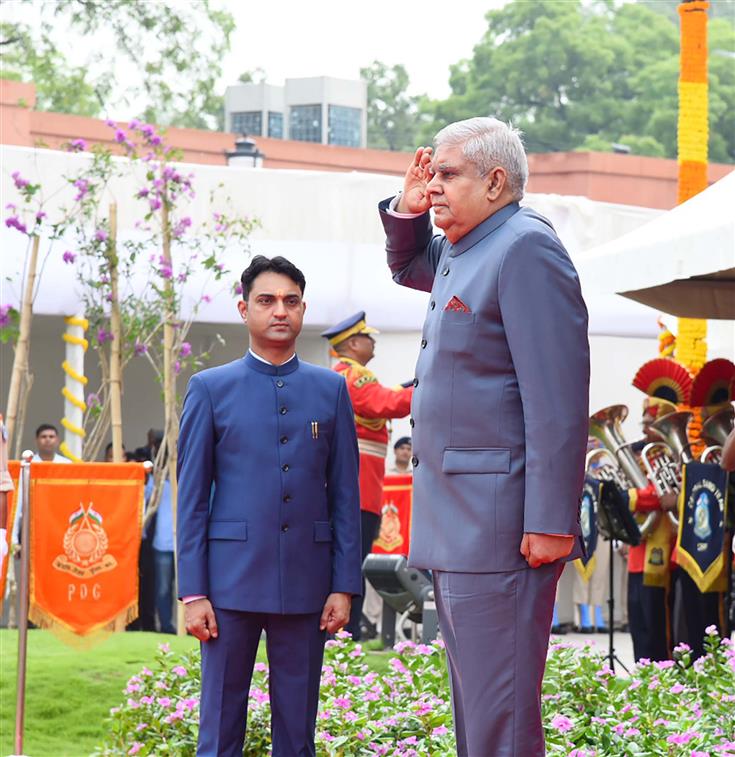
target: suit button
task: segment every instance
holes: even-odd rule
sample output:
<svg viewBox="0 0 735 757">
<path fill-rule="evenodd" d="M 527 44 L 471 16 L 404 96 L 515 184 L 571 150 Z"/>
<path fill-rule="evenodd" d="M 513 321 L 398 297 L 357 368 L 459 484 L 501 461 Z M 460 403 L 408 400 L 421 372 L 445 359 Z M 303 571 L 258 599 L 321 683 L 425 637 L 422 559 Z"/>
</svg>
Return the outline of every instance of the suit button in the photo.
<svg viewBox="0 0 735 757">
<path fill-rule="evenodd" d="M 281 467 L 283 472 L 288 472 L 289 470 L 289 465 L 287 464 L 283 464 Z"/>
<path fill-rule="evenodd" d="M 283 533 L 287 532 L 289 527 L 288 524 L 284 524 L 285 525 L 282 525 L 281 530 Z"/>
<path fill-rule="evenodd" d="M 419 385 L 419 381 L 418 378 L 414 378 L 413 382 L 413 386 L 416 387 Z"/>
<path fill-rule="evenodd" d="M 287 495 L 283 497 L 283 502 L 285 503 L 289 503 L 292 501 L 292 497 L 289 495 Z"/>
<path fill-rule="evenodd" d="M 279 411 L 281 415 L 285 415 L 287 413 L 287 409 L 285 406 L 281 406 Z"/>
<path fill-rule="evenodd" d="M 411 459 L 412 465 L 413 467 L 417 467 L 419 463 L 419 459 L 415 456 L 414 455 Z"/>
<path fill-rule="evenodd" d="M 422 339 L 421 342 L 421 347 L 422 349 L 426 348 L 427 344 L 427 340 L 426 339 Z"/>
<path fill-rule="evenodd" d="M 446 276 L 448 275 L 450 271 L 449 267 L 445 267 L 442 271 L 441 274 L 442 276 Z"/>
<path fill-rule="evenodd" d="M 288 437 L 286 436 L 282 436 L 280 439 L 281 444 L 286 444 L 288 441 Z"/>
<path fill-rule="evenodd" d="M 430 309 L 433 310 L 435 309 L 436 305 L 435 301 L 433 299 L 430 303 Z"/>
<path fill-rule="evenodd" d="M 280 379 L 279 378 L 276 382 L 276 386 L 281 389 L 284 385 L 284 381 Z"/>
<path fill-rule="evenodd" d="M 412 429 L 415 425 L 415 422 L 413 418 L 410 418 L 409 423 L 409 424 Z"/>
</svg>

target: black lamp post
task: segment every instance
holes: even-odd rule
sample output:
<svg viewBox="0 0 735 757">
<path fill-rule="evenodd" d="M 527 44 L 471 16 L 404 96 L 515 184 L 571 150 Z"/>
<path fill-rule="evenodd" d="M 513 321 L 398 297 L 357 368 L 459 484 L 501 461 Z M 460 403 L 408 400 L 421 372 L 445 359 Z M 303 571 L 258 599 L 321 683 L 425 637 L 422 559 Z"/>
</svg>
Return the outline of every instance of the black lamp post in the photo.
<svg viewBox="0 0 735 757">
<path fill-rule="evenodd" d="M 235 151 L 226 151 L 226 155 L 229 166 L 262 167 L 263 160 L 265 155 L 258 150 L 255 140 L 243 134 L 242 136 L 235 140 Z"/>
</svg>

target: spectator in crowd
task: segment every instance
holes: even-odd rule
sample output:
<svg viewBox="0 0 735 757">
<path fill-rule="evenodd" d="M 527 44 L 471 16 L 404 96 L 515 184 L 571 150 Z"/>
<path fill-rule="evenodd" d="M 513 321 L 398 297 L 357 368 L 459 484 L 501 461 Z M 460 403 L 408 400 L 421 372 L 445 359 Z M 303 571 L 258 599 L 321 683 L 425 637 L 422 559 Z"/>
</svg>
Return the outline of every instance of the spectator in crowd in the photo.
<svg viewBox="0 0 735 757">
<path fill-rule="evenodd" d="M 113 443 L 111 442 L 106 445 L 105 449 L 104 458 L 104 462 L 110 463 L 113 462 Z M 135 461 L 135 453 L 128 452 L 123 444 L 123 449 L 124 461 L 127 462 Z"/>
<path fill-rule="evenodd" d="M 37 450 L 32 459 L 35 462 L 45 462 L 68 463 L 72 461 L 58 453 L 60 441 L 57 428 L 53 424 L 44 423 L 39 426 L 35 432 Z"/>
<path fill-rule="evenodd" d="M 386 475 L 412 475 L 411 461 L 412 451 L 412 447 L 411 438 L 407 436 L 402 436 L 394 444 L 394 460 L 392 464 L 387 467 Z"/>
<path fill-rule="evenodd" d="M 167 475 L 163 483 L 160 501 L 153 517 L 147 524 L 145 540 L 149 541 L 149 547 L 151 554 L 152 572 L 155 602 L 155 611 L 160 632 L 175 634 L 176 630 L 173 618 L 175 573 L 174 568 L 174 539 L 170 481 Z M 150 475 L 145 486 L 146 501 L 148 503 L 153 492 L 154 480 Z"/>
</svg>

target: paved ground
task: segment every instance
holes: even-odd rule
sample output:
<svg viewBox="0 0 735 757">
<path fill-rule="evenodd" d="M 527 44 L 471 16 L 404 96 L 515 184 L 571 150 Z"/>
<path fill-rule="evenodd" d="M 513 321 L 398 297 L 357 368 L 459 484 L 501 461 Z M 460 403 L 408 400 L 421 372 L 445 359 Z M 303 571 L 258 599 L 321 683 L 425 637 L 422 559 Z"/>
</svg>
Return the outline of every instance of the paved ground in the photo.
<svg viewBox="0 0 735 757">
<path fill-rule="evenodd" d="M 614 651 L 620 663 L 630 670 L 634 664 L 632 640 L 630 634 L 626 632 L 615 632 L 613 640 Z M 609 637 L 607 633 L 602 633 L 584 634 L 571 632 L 556 638 L 582 644 L 587 642 L 591 643 L 602 650 L 603 654 L 607 655 L 609 651 Z M 616 662 L 615 669 L 617 673 L 626 673 Z"/>
</svg>

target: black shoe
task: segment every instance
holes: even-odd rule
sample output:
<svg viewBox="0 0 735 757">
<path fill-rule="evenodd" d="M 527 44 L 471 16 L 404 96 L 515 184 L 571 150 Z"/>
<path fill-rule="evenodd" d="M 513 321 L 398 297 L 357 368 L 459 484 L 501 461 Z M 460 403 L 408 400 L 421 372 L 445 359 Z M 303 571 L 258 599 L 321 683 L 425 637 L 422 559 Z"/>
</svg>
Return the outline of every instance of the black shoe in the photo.
<svg viewBox="0 0 735 757">
<path fill-rule="evenodd" d="M 594 627 L 587 626 L 583 626 L 581 627 L 575 627 L 575 631 L 576 633 L 585 634 L 590 634 L 594 633 Z"/>
<path fill-rule="evenodd" d="M 600 634 L 608 634 L 609 632 L 609 628 L 605 626 L 599 626 L 594 629 L 594 632 Z"/>
<path fill-rule="evenodd" d="M 553 625 L 551 629 L 551 633 L 555 635 L 564 635 L 568 632 L 565 626 L 561 625 Z"/>
</svg>

